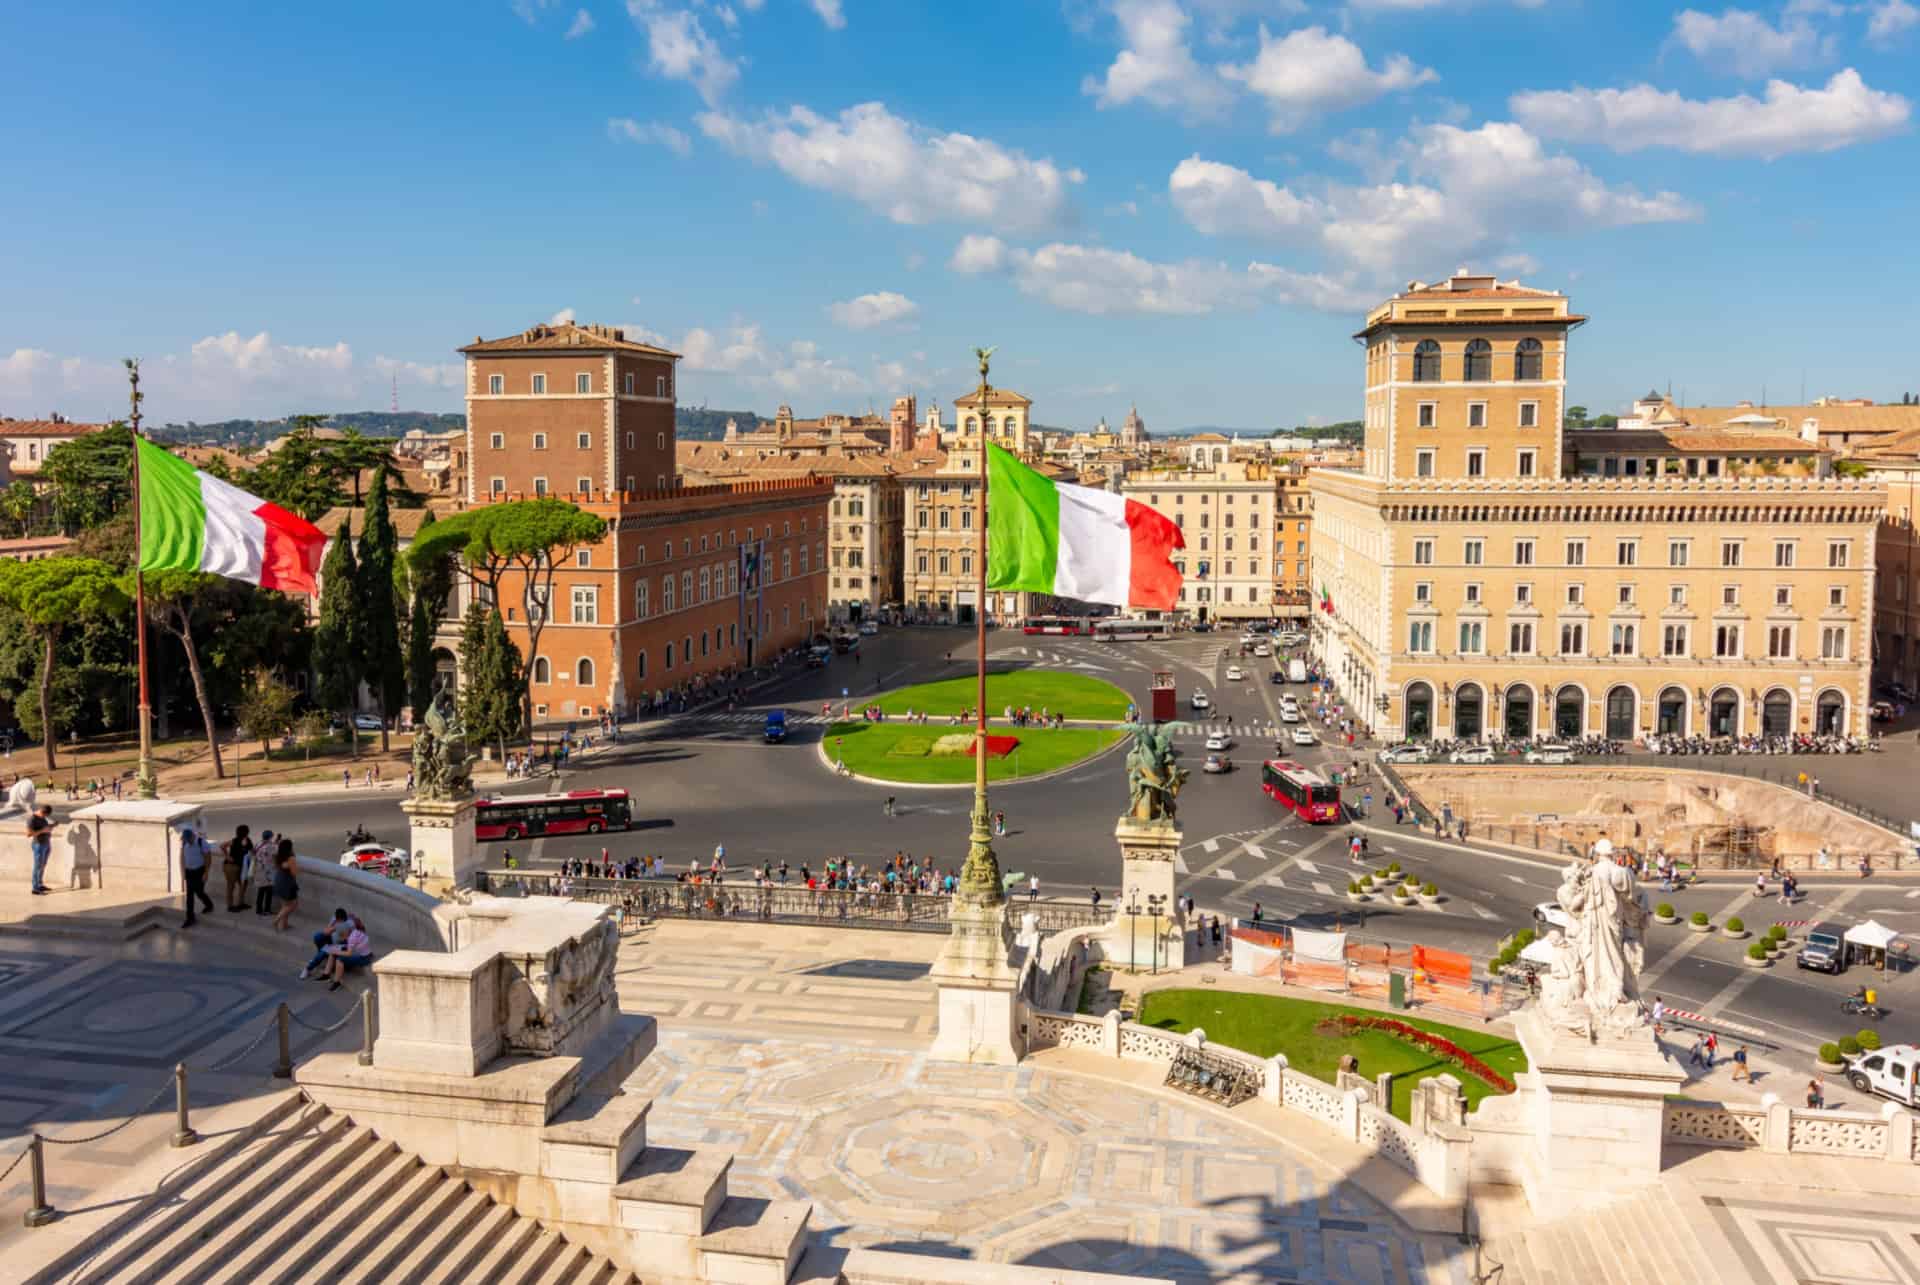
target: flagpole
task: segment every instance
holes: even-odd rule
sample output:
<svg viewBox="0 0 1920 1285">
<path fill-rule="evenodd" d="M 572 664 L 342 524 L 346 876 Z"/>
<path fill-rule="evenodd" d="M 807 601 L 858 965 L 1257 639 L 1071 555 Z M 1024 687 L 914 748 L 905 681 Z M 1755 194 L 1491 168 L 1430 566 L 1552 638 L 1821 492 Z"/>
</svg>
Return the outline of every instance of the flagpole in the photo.
<svg viewBox="0 0 1920 1285">
<path fill-rule="evenodd" d="M 135 592 L 134 596 L 137 654 L 139 741 L 139 756 L 136 777 L 136 795 L 143 800 L 158 797 L 152 750 L 146 618 L 144 607 L 144 577 L 140 565 L 141 539 L 139 444 L 141 438 L 141 404 L 143 397 L 139 390 L 139 359 L 129 358 L 124 361 L 130 380 L 130 425 L 132 437 L 132 496 L 135 555 Z"/>
<path fill-rule="evenodd" d="M 988 731 L 986 670 L 987 514 L 987 495 L 989 466 L 987 432 L 988 362 L 992 349 L 976 350 L 980 372 L 978 416 L 980 425 L 979 448 L 980 474 L 975 514 L 976 606 L 976 722 L 974 803 L 968 856 L 962 868 L 959 897 L 984 908 L 1004 905 L 1004 890 L 997 858 L 991 845 L 992 831 L 987 784 Z"/>
</svg>

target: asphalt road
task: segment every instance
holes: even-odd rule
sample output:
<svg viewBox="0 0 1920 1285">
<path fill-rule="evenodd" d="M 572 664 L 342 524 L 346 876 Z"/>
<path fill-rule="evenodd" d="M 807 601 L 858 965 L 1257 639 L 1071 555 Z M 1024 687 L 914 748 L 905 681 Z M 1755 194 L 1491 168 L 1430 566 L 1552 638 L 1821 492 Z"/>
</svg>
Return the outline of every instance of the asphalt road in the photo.
<svg viewBox="0 0 1920 1285">
<path fill-rule="evenodd" d="M 564 837 L 489 847 L 537 867 L 598 853 L 666 855 L 670 869 L 708 860 L 721 843 L 734 870 L 844 856 L 867 862 L 901 851 L 957 868 L 965 853 L 971 791 L 877 786 L 835 777 L 820 764 L 821 702 L 927 680 L 971 673 L 974 653 L 970 630 L 893 630 L 865 640 L 859 662 L 838 656 L 826 670 L 801 671 L 735 714 L 691 714 L 628 729 L 620 746 L 598 753 L 564 776 L 563 788 L 624 785 L 635 798 L 635 829 L 625 835 Z M 1281 694 L 1303 690 L 1269 683 L 1273 660 L 1240 657 L 1233 635 L 1186 635 L 1168 642 L 1106 644 L 1001 631 L 988 636 L 990 663 L 1070 669 L 1114 681 L 1145 707 L 1153 671 L 1174 672 L 1183 715 L 1195 688 L 1208 692 L 1234 729 L 1236 773 L 1201 774 L 1206 724 L 1182 724 L 1175 737 L 1194 773 L 1179 802 L 1186 841 L 1179 861 L 1179 890 L 1209 910 L 1320 927 L 1337 923 L 1373 939 L 1489 954 L 1500 938 L 1531 923 L 1532 906 L 1552 898 L 1559 874 L 1552 865 L 1393 830 L 1391 815 L 1373 808 L 1365 869 L 1396 860 L 1442 888 L 1439 907 L 1354 906 L 1343 892 L 1359 869 L 1347 857 L 1348 826 L 1308 826 L 1260 793 L 1257 764 L 1272 751 Z M 1856 1028 L 1837 1006 L 1859 975 L 1833 979 L 1783 966 L 1751 971 L 1739 963 L 1746 943 L 1694 935 L 1683 926 L 1654 929 L 1643 988 L 1674 1007 L 1703 1011 L 1771 1033 L 1773 1040 L 1807 1048 Z M 1112 829 L 1126 799 L 1122 746 L 1077 768 L 1046 780 L 994 786 L 991 802 L 1007 815 L 1009 833 L 995 844 L 1004 871 L 1039 875 L 1043 896 L 1079 897 L 1096 885 L 1110 901 L 1119 891 L 1119 860 Z M 1750 889 L 1723 884 L 1665 897 L 1684 915 L 1703 908 L 1718 922 L 1735 913 L 1759 931 L 1776 919 L 1868 919 L 1920 933 L 1920 889 L 1838 877 L 1806 884 L 1804 904 L 1787 910 L 1754 901 Z M 292 834 L 302 852 L 331 857 L 356 823 L 387 839 L 404 833 L 395 798 L 347 794 L 311 800 L 206 806 L 215 835 L 242 821 Z M 1898 978 L 1881 986 L 1897 1029 L 1909 990 L 1920 1013 L 1920 982 Z M 787 708 L 792 729 L 785 745 L 766 746 L 759 732 L 765 709 Z M 1320 764 L 1330 753 L 1287 746 L 1289 757 Z M 516 783 L 503 793 L 539 792 L 545 781 Z M 883 815 L 888 793 L 897 796 L 897 816 Z M 1225 679 L 1230 664 L 1243 666 L 1243 681 Z"/>
</svg>

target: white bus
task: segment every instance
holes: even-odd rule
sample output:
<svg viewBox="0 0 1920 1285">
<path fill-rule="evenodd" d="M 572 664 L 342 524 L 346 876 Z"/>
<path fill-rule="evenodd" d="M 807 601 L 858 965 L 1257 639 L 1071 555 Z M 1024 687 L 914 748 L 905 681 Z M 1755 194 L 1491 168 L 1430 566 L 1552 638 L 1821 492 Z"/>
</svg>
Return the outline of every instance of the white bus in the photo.
<svg viewBox="0 0 1920 1285">
<path fill-rule="evenodd" d="M 1096 639 L 1107 642 L 1168 639 L 1171 635 L 1170 626 L 1165 622 L 1123 618 L 1110 618 L 1095 621 L 1093 632 Z"/>
</svg>

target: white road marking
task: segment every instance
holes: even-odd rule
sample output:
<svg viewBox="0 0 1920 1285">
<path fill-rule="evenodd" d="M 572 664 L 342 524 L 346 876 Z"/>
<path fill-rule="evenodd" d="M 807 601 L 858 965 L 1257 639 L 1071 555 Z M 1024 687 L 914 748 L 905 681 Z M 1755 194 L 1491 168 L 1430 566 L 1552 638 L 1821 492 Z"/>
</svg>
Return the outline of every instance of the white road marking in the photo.
<svg viewBox="0 0 1920 1285">
<path fill-rule="evenodd" d="M 1499 916 L 1485 907 L 1475 904 L 1472 907 L 1476 914 L 1482 919 L 1491 921 L 1499 919 Z"/>
<path fill-rule="evenodd" d="M 1302 871 L 1309 874 L 1318 874 L 1318 868 L 1315 864 L 1303 858 L 1297 858 L 1293 864 Z"/>
<path fill-rule="evenodd" d="M 1209 838 L 1201 844 L 1203 851 L 1209 854 L 1217 852 L 1220 846 L 1217 838 Z"/>
<path fill-rule="evenodd" d="M 1216 870 L 1211 877 L 1219 878 L 1231 881 L 1237 881 L 1237 875 L 1230 869 L 1223 868 Z"/>
<path fill-rule="evenodd" d="M 1268 877 L 1266 883 L 1271 886 L 1284 889 L 1286 885 L 1282 877 L 1276 874 Z"/>
<path fill-rule="evenodd" d="M 1189 874 L 1189 868 L 1183 856 L 1176 854 L 1174 861 L 1174 867 L 1177 874 Z"/>
<path fill-rule="evenodd" d="M 1906 899 L 1913 899 L 1920 898 L 1920 889 L 1915 889 L 1905 894 Z"/>
<path fill-rule="evenodd" d="M 1323 881 L 1316 881 L 1313 885 L 1315 892 L 1326 897 L 1333 897 L 1334 891 L 1330 884 Z"/>
<path fill-rule="evenodd" d="M 1527 882 L 1523 877 L 1510 874 L 1506 878 L 1515 883 L 1524 884 Z"/>
<path fill-rule="evenodd" d="M 1258 846 L 1250 842 L 1246 842 L 1242 846 L 1247 853 L 1255 858 L 1263 861 L 1267 859 L 1267 854 Z"/>
</svg>

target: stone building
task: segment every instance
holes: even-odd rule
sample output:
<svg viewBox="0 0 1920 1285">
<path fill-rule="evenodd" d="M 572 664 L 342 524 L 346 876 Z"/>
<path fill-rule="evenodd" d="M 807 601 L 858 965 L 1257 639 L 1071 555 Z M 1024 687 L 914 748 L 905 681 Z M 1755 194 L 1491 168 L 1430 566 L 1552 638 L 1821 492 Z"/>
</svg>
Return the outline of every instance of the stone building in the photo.
<svg viewBox="0 0 1920 1285">
<path fill-rule="evenodd" d="M 1223 461 L 1209 466 L 1135 474 L 1123 481 L 1121 493 L 1172 518 L 1180 526 L 1187 546 L 1173 557 L 1184 577 L 1178 612 L 1193 621 L 1246 621 L 1275 619 L 1280 613 L 1274 598 L 1278 487 L 1273 467 L 1262 461 Z"/>
<path fill-rule="evenodd" d="M 1583 322 L 1564 295 L 1465 273 L 1433 285 L 1416 283 L 1370 312 L 1356 338 L 1365 343 L 1365 441 L 1360 468 L 1313 471 L 1312 572 L 1331 609 L 1311 613 L 1317 648 L 1359 715 L 1387 737 L 1637 736 L 1657 732 L 1731 734 L 1866 729 L 1875 581 L 1875 529 L 1886 508 L 1886 488 L 1869 482 L 1741 470 L 1713 475 L 1660 465 L 1657 475 L 1573 476 L 1577 457 L 1562 427 L 1569 332 Z"/>
<path fill-rule="evenodd" d="M 901 604 L 905 501 L 904 488 L 892 458 L 866 457 L 822 462 L 821 476 L 831 477 L 835 487 L 829 517 L 829 559 L 828 602 L 830 618 L 837 622 L 852 622 L 876 616 L 881 609 Z M 910 413 L 905 421 L 909 439 L 913 421 Z"/>
</svg>

